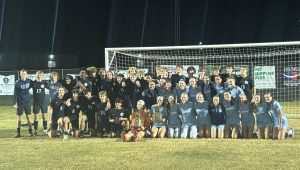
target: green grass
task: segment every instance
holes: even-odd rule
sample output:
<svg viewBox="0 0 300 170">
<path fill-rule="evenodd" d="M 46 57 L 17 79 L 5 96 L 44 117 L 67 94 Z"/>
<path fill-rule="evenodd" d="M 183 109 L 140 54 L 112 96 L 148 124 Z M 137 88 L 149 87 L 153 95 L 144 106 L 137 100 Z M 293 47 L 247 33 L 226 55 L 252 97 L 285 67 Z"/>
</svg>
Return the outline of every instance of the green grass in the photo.
<svg viewBox="0 0 300 170">
<path fill-rule="evenodd" d="M 226 139 L 222 140 L 200 139 L 193 140 L 189 139 L 145 139 L 141 142 L 131 143 L 125 143 L 121 142 L 117 139 L 86 138 L 78 140 L 72 138 L 67 141 L 63 142 L 62 138 L 52 139 L 51 140 L 44 136 L 32 137 L 27 137 L 27 129 L 23 128 L 22 133 L 25 137 L 18 139 L 11 138 L 15 133 L 16 121 L 15 110 L 11 107 L 6 107 L 2 106 L 0 109 L 0 169 L 102 169 L 299 169 L 300 147 L 300 140 L 298 130 L 300 133 L 300 118 L 296 118 L 290 119 L 290 126 L 296 129 L 296 138 L 281 141 L 275 140 L 260 140 L 256 139 L 250 140 L 234 140 Z M 25 123 L 25 117 L 22 122 Z"/>
<path fill-rule="evenodd" d="M 296 101 L 282 102 L 279 103 L 282 105 L 282 106 L 285 113 L 290 114 L 300 114 L 300 100 Z"/>
</svg>

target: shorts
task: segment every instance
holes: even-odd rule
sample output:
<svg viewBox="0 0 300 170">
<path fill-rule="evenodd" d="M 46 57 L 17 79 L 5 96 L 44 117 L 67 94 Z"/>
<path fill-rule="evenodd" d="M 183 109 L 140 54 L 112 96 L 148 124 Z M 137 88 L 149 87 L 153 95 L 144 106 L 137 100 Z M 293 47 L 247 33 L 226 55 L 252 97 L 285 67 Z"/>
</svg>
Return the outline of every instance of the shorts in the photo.
<svg viewBox="0 0 300 170">
<path fill-rule="evenodd" d="M 282 127 L 280 128 L 288 128 L 288 120 L 286 116 L 282 116 Z M 276 118 L 272 121 L 274 121 L 273 128 L 278 128 L 279 126 L 279 122 L 278 117 L 276 120 Z"/>
<path fill-rule="evenodd" d="M 121 124 L 110 123 L 110 132 L 119 133 L 123 130 L 123 126 L 122 128 Z"/>
<path fill-rule="evenodd" d="M 57 121 L 53 121 L 55 122 L 52 122 L 51 126 L 51 130 L 57 130 L 58 126 Z"/>
<path fill-rule="evenodd" d="M 278 117 L 272 117 L 273 119 L 273 128 L 278 128 L 279 126 L 279 121 Z"/>
<path fill-rule="evenodd" d="M 52 120 L 51 126 L 51 130 L 57 130 L 58 126 L 58 123 L 57 122 L 59 118 L 64 118 L 62 117 L 52 117 L 52 118 L 51 122 Z"/>
<path fill-rule="evenodd" d="M 166 127 L 166 124 L 162 123 L 164 124 L 154 124 L 153 123 L 152 128 L 157 128 Z"/>
<path fill-rule="evenodd" d="M 286 116 L 282 116 L 282 128 L 288 129 L 286 128 L 288 128 L 288 120 Z"/>
<path fill-rule="evenodd" d="M 219 125 L 215 125 L 211 124 L 211 130 L 224 130 L 225 126 L 224 124 Z"/>
<path fill-rule="evenodd" d="M 78 130 L 79 128 L 79 118 L 74 118 L 76 119 L 70 120 L 72 125 L 72 129 L 74 130 Z"/>
<path fill-rule="evenodd" d="M 90 114 L 86 114 L 88 121 L 88 128 L 91 129 L 95 129 L 95 113 L 94 115 Z"/>
<path fill-rule="evenodd" d="M 18 105 L 17 111 L 16 115 L 23 115 L 23 112 L 24 110 L 26 115 L 31 115 L 31 106 L 29 102 L 28 104 Z"/>
<path fill-rule="evenodd" d="M 39 101 L 35 102 L 34 101 L 33 108 L 33 113 L 36 114 L 37 114 L 41 111 L 42 114 L 47 113 L 47 105 L 46 101 L 47 100 L 43 101 L 37 102 Z"/>
</svg>

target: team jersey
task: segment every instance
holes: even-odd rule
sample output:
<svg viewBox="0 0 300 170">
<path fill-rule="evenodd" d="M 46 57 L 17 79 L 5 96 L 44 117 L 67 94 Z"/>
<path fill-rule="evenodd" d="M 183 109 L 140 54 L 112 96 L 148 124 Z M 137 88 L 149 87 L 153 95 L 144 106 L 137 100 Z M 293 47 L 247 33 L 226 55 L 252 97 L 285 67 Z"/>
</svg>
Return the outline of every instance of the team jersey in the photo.
<svg viewBox="0 0 300 170">
<path fill-rule="evenodd" d="M 107 95 L 110 100 L 113 105 L 114 103 L 115 99 L 114 96 L 114 92 L 113 94 L 114 87 L 113 87 L 115 82 L 113 81 L 115 80 L 110 79 L 106 79 L 107 89 L 106 88 Z"/>
<path fill-rule="evenodd" d="M 222 99 L 224 99 L 224 95 L 225 89 L 223 85 L 223 83 L 218 84 L 216 83 L 212 83 L 212 86 L 215 91 L 215 93 L 220 95 L 220 99 L 224 100 Z"/>
<path fill-rule="evenodd" d="M 190 86 L 188 87 L 188 91 L 189 101 L 191 101 L 193 103 L 197 102 L 196 101 L 196 94 L 200 92 L 202 93 L 202 88 L 199 86 L 194 87 Z"/>
<path fill-rule="evenodd" d="M 57 96 L 55 97 L 51 100 L 51 104 L 50 105 L 52 108 L 52 120 L 57 120 L 59 118 L 64 117 L 65 113 L 65 109 L 66 105 L 64 103 L 64 98 L 61 99 Z"/>
<path fill-rule="evenodd" d="M 282 110 L 282 107 L 279 102 L 274 100 L 270 106 L 270 110 L 269 110 L 271 113 L 273 120 L 273 126 L 277 128 L 278 126 L 279 128 L 279 112 L 281 112 L 281 117 L 284 117 L 285 114 L 284 113 Z"/>
<path fill-rule="evenodd" d="M 178 111 L 179 113 L 182 117 L 182 124 L 185 125 L 189 126 L 196 125 L 196 116 L 195 112 L 193 108 L 193 104 L 192 102 L 188 102 L 184 104 L 182 103 L 181 102 L 178 106 Z"/>
<path fill-rule="evenodd" d="M 162 89 L 159 94 L 159 95 L 164 97 L 164 101 L 167 101 L 169 96 L 174 95 L 174 91 L 172 90 L 170 90 Z"/>
<path fill-rule="evenodd" d="M 72 92 L 76 85 L 76 80 L 71 80 L 71 82 L 72 83 L 68 84 L 64 81 L 62 82 L 62 86 L 64 86 L 65 87 L 67 91 L 65 95 L 68 97 L 66 98 L 71 98 L 72 96 Z"/>
<path fill-rule="evenodd" d="M 244 103 L 240 103 L 239 106 L 239 111 L 241 114 L 241 118 L 242 126 L 245 127 L 254 127 L 255 122 L 253 112 L 252 105 L 248 102 Z"/>
<path fill-rule="evenodd" d="M 235 80 L 235 82 L 238 82 L 238 77 L 234 74 L 231 75 L 227 74 L 221 74 L 222 82 L 224 82 L 224 88 L 226 89 L 228 86 L 227 80 L 229 77 L 233 77 Z"/>
<path fill-rule="evenodd" d="M 112 123 L 115 124 L 120 124 L 122 122 L 121 118 L 127 118 L 128 120 L 129 116 L 125 109 L 124 108 L 118 109 L 114 108 L 110 110 L 109 115 L 109 119 L 113 119 L 116 120 Z"/>
<path fill-rule="evenodd" d="M 178 97 L 177 98 L 177 103 L 181 103 L 181 94 L 184 93 L 188 93 L 188 89 L 186 88 L 182 89 L 178 87 L 176 87 L 174 91 L 174 96 Z"/>
<path fill-rule="evenodd" d="M 213 92 L 212 88 L 213 88 L 211 84 L 209 83 L 204 83 L 202 86 L 204 96 L 205 102 L 206 100 L 209 104 L 211 102 L 212 98 L 213 94 L 214 96 Z"/>
<path fill-rule="evenodd" d="M 240 94 L 244 94 L 244 92 L 239 86 L 235 86 L 235 87 L 228 86 L 226 90 L 230 92 L 232 97 L 233 97 L 233 99 L 238 101 L 239 97 Z"/>
<path fill-rule="evenodd" d="M 113 85 L 113 94 L 115 98 L 122 98 L 124 102 L 124 100 L 126 95 L 126 86 L 124 87 L 122 86 L 122 82 L 120 83 L 116 81 L 115 81 Z"/>
<path fill-rule="evenodd" d="M 46 99 L 45 90 L 47 87 L 47 82 L 43 80 L 40 82 L 39 82 L 35 80 L 35 81 L 32 82 L 33 98 L 35 103 L 36 102 L 44 102 Z"/>
<path fill-rule="evenodd" d="M 272 117 L 268 112 L 268 107 L 267 103 L 260 103 L 255 107 L 256 121 L 257 127 L 260 128 L 268 127 L 272 126 L 273 122 L 272 124 Z"/>
<path fill-rule="evenodd" d="M 239 125 L 240 123 L 239 111 L 238 106 L 238 102 L 236 102 L 233 100 L 230 101 L 224 100 L 223 103 L 222 103 L 225 109 L 226 123 L 226 125 Z"/>
<path fill-rule="evenodd" d="M 87 79 L 82 79 L 80 80 L 79 80 L 86 90 L 87 89 L 91 91 L 92 89 L 92 83 Z"/>
<path fill-rule="evenodd" d="M 55 82 L 49 81 L 47 81 L 47 87 L 49 88 L 50 100 L 52 100 L 56 97 L 58 88 L 63 85 L 60 83 L 62 82 L 57 81 Z"/>
<path fill-rule="evenodd" d="M 211 119 L 211 124 L 216 125 L 224 125 L 226 123 L 225 120 L 225 110 L 223 106 L 221 105 L 217 105 L 219 106 L 209 106 L 209 112 Z"/>
<path fill-rule="evenodd" d="M 174 103 L 176 104 L 172 104 L 168 107 L 170 108 L 167 108 L 168 118 L 168 127 L 177 127 L 181 126 L 181 120 L 179 116 L 178 108 L 178 104 Z"/>
<path fill-rule="evenodd" d="M 77 119 L 79 118 L 79 114 L 81 110 L 82 112 L 84 108 L 83 103 L 81 98 L 80 98 L 76 101 L 73 100 L 73 98 L 70 102 L 71 105 L 69 106 L 67 106 L 67 110 L 65 114 L 65 116 L 69 116 L 72 119 Z"/>
<path fill-rule="evenodd" d="M 98 90 L 101 91 L 106 91 L 108 87 L 106 80 L 107 79 L 101 78 L 98 77 L 97 80 L 98 78 L 97 82 Z"/>
<path fill-rule="evenodd" d="M 249 76 L 245 77 L 239 77 L 237 85 L 242 89 L 247 97 L 248 100 L 250 101 L 252 98 L 252 90 L 254 87 L 253 81 L 251 77 Z"/>
<path fill-rule="evenodd" d="M 92 98 L 87 99 L 89 98 L 83 98 L 83 115 L 84 113 L 87 117 L 89 126 L 88 124 L 88 127 L 91 129 L 95 129 L 95 120 L 96 122 L 95 116 L 97 112 L 97 103 L 99 103 L 99 98 L 97 97 L 90 97 Z"/>
<path fill-rule="evenodd" d="M 99 78 L 97 77 L 88 77 L 88 80 L 91 82 L 92 96 L 98 96 L 99 90 Z"/>
<path fill-rule="evenodd" d="M 147 109 L 150 109 L 152 106 L 153 105 L 156 103 L 156 99 L 159 95 L 159 93 L 157 89 L 155 87 L 155 89 L 151 91 L 151 90 L 148 89 L 143 92 L 144 93 L 143 98 L 144 102 L 145 100 L 145 105 Z"/>
<path fill-rule="evenodd" d="M 109 111 L 105 109 L 107 104 L 108 103 L 104 103 L 100 102 L 99 104 L 98 102 L 97 109 L 97 130 L 99 130 L 101 132 L 107 131 L 108 129 L 108 119 Z"/>
<path fill-rule="evenodd" d="M 171 76 L 172 86 L 173 88 L 177 87 L 179 81 L 182 80 L 186 82 L 186 77 L 183 75 L 174 74 Z"/>
<path fill-rule="evenodd" d="M 29 89 L 32 88 L 32 80 L 28 79 L 24 80 L 19 80 L 15 83 L 14 92 L 14 104 L 17 103 L 17 105 L 30 104 L 30 98 L 31 96 L 29 92 Z"/>
<path fill-rule="evenodd" d="M 199 102 L 194 103 L 194 107 L 197 117 L 197 124 L 198 126 L 205 125 L 209 125 L 211 123 L 210 116 L 208 112 L 209 107 L 209 103 L 205 101 L 201 103 Z"/>
<path fill-rule="evenodd" d="M 97 97 L 93 97 L 91 98 L 84 98 L 83 101 L 83 105 L 84 109 L 83 110 L 83 114 L 86 114 L 87 116 L 91 115 L 95 117 L 95 113 L 97 112 L 97 103 L 99 103 L 99 98 Z"/>
<path fill-rule="evenodd" d="M 155 127 L 161 127 L 166 125 L 166 122 L 162 119 L 165 119 L 167 117 L 166 113 L 165 108 L 161 106 L 159 108 L 156 103 L 155 105 L 152 105 L 151 108 L 150 112 L 151 114 L 153 125 Z"/>
<path fill-rule="evenodd" d="M 140 86 L 141 87 L 138 87 L 135 82 L 136 82 L 137 81 L 141 81 L 137 78 L 136 80 L 134 83 L 129 79 L 126 80 L 126 89 L 128 97 L 128 104 L 129 106 L 127 107 L 132 107 L 136 104 L 138 100 L 142 99 L 142 94 L 144 87 Z"/>
</svg>

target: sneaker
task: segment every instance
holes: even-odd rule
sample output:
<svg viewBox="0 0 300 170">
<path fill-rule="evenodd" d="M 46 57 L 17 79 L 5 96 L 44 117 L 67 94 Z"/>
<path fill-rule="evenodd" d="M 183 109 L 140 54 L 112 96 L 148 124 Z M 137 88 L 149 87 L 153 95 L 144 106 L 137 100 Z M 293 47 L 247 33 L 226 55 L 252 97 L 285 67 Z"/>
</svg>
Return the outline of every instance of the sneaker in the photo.
<svg viewBox="0 0 300 170">
<path fill-rule="evenodd" d="M 62 131 L 58 130 L 57 132 L 58 136 L 62 135 L 64 133 Z"/>
<path fill-rule="evenodd" d="M 63 138 L 64 141 L 68 139 L 68 135 L 64 135 Z"/>
<path fill-rule="evenodd" d="M 28 137 L 29 136 L 30 137 L 34 137 L 34 134 L 33 133 L 29 133 Z"/>
<path fill-rule="evenodd" d="M 151 133 L 148 129 L 146 132 L 147 136 L 151 136 Z"/>
<path fill-rule="evenodd" d="M 67 131 L 69 135 L 73 135 L 73 133 L 72 129 L 68 129 Z"/>
<path fill-rule="evenodd" d="M 287 136 L 291 138 L 294 137 L 294 133 L 295 133 L 293 128 L 290 128 L 287 133 L 289 135 Z"/>
<path fill-rule="evenodd" d="M 48 130 L 44 130 L 44 135 L 48 135 Z"/>
<path fill-rule="evenodd" d="M 13 138 L 20 138 L 22 136 L 20 134 L 16 134 Z"/>
<path fill-rule="evenodd" d="M 34 133 L 34 136 L 38 136 L 38 132 L 36 130 Z"/>
</svg>

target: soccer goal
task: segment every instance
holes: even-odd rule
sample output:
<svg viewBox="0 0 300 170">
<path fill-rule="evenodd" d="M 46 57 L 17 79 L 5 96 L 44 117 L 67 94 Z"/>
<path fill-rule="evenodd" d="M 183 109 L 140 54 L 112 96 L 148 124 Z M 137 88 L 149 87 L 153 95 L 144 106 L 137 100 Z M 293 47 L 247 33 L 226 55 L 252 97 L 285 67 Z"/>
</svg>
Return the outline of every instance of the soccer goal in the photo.
<svg viewBox="0 0 300 170">
<path fill-rule="evenodd" d="M 253 80 L 259 94 L 263 94 L 267 92 L 271 92 L 276 100 L 280 101 L 283 104 L 285 112 L 290 113 L 300 113 L 300 41 L 293 42 L 283 42 L 261 43 L 237 44 L 206 45 L 184 46 L 150 47 L 116 48 L 105 48 L 105 68 L 116 73 L 127 73 L 128 67 L 135 67 L 146 72 L 150 72 L 155 73 L 155 66 L 162 65 L 168 67 L 170 74 L 174 73 L 176 64 L 181 64 L 186 68 L 193 65 L 197 70 L 202 67 L 205 68 L 207 73 L 211 74 L 213 67 L 218 66 L 221 68 L 221 73 L 226 73 L 225 65 L 229 64 L 233 65 L 235 69 L 235 73 L 239 76 L 239 70 L 241 66 L 246 66 Z"/>
</svg>

